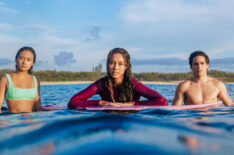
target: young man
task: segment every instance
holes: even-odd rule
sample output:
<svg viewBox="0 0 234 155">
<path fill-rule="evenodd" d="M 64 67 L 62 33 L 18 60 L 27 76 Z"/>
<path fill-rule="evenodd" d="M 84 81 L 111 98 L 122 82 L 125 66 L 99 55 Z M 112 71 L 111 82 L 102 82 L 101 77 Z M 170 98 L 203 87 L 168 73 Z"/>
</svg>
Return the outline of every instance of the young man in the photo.
<svg viewBox="0 0 234 155">
<path fill-rule="evenodd" d="M 180 105 L 184 102 L 185 105 L 191 105 L 208 103 L 217 102 L 218 98 L 227 106 L 229 106 L 234 105 L 229 95 L 228 95 L 226 87 L 224 83 L 218 80 L 207 75 L 207 73 L 209 66 L 209 57 L 202 51 L 196 51 L 190 54 L 189 61 L 190 67 L 193 73 L 193 77 L 182 82 L 177 86 L 174 99 L 172 105 Z"/>
</svg>

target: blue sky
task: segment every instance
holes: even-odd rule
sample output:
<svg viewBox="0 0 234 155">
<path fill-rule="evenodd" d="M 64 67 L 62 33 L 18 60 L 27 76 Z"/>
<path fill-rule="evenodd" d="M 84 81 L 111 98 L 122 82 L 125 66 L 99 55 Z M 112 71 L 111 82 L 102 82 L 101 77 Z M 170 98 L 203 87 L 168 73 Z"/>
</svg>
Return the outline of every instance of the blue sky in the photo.
<svg viewBox="0 0 234 155">
<path fill-rule="evenodd" d="M 91 71 L 93 67 L 101 63 L 105 66 L 105 62 L 107 54 L 112 48 L 118 47 L 122 47 L 128 50 L 131 55 L 134 72 L 186 72 L 190 70 L 187 60 L 190 53 L 196 50 L 202 50 L 206 52 L 211 59 L 211 69 L 215 69 L 234 72 L 234 8 L 234 1 L 230 0 L 142 0 L 0 0 L 0 69 L 7 68 L 14 69 L 14 58 L 17 50 L 23 46 L 31 46 L 37 51 L 37 61 L 35 66 L 35 70 L 49 70 Z"/>
</svg>

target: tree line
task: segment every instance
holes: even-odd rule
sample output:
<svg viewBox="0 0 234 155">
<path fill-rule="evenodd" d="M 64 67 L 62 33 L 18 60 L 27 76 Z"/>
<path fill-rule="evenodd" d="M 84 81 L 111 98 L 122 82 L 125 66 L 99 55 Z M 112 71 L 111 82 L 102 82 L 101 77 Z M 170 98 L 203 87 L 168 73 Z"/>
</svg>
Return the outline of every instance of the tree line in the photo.
<svg viewBox="0 0 234 155">
<path fill-rule="evenodd" d="M 100 72 L 100 67 L 99 69 L 95 69 L 91 72 L 79 72 L 61 71 L 51 70 L 39 71 L 35 71 L 31 74 L 38 76 L 36 77 L 40 79 L 40 81 L 94 81 L 106 75 L 106 73 L 102 72 Z M 160 81 L 164 82 L 179 81 L 187 79 L 193 76 L 191 72 L 181 73 L 162 73 L 154 72 L 148 73 L 150 72 L 144 73 L 133 73 L 133 77 L 141 81 Z M 211 76 L 221 80 L 225 82 L 234 82 L 234 73 L 232 72 L 227 72 L 215 70 L 211 70 L 207 73 Z M 14 70 L 6 69 L 2 69 L 4 70 L 0 70 L 0 76 L 7 74 L 5 73 L 10 73 L 14 72 Z"/>
</svg>

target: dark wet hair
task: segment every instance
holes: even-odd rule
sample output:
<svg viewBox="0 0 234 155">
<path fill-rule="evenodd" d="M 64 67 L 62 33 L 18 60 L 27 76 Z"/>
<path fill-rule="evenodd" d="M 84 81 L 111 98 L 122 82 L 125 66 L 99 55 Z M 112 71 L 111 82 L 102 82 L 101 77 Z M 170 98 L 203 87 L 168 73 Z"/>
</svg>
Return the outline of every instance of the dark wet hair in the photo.
<svg viewBox="0 0 234 155">
<path fill-rule="evenodd" d="M 31 47 L 25 46 L 21 48 L 20 48 L 17 53 L 15 57 L 16 67 L 16 72 L 18 69 L 17 62 L 18 56 L 19 58 L 20 53 L 26 50 L 31 51 L 31 52 L 33 55 L 33 61 L 35 64 L 36 60 L 36 53 L 34 49 Z M 29 75 L 30 74 L 32 73 L 33 65 L 28 71 Z"/>
<path fill-rule="evenodd" d="M 192 65 L 194 57 L 199 56 L 203 56 L 205 59 L 207 64 L 209 64 L 210 60 L 209 62 L 209 58 L 208 55 L 204 52 L 200 50 L 198 51 L 194 51 L 194 52 L 190 54 L 189 61 L 190 67 L 192 67 Z"/>
<path fill-rule="evenodd" d="M 109 91 L 112 101 L 112 102 L 116 102 L 114 98 L 113 85 L 113 78 L 110 73 L 109 68 L 108 66 L 111 60 L 113 54 L 121 54 L 123 57 L 125 62 L 126 68 L 124 75 L 123 81 L 121 85 L 120 86 L 120 93 L 118 97 L 118 100 L 121 102 L 126 102 L 133 101 L 133 88 L 134 84 L 132 80 L 131 64 L 130 60 L 130 56 L 128 52 L 128 51 L 123 48 L 113 48 L 109 53 L 107 57 L 107 61 L 106 65 L 107 69 L 107 76 L 105 82 L 105 86 L 107 87 L 107 91 L 109 89 L 110 93 Z"/>
</svg>

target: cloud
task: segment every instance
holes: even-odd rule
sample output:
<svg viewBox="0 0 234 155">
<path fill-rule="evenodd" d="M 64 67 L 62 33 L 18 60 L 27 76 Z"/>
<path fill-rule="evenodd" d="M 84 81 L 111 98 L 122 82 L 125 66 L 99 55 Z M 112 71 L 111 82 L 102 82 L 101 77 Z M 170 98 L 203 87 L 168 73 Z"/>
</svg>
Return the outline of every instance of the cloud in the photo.
<svg viewBox="0 0 234 155">
<path fill-rule="evenodd" d="M 181 72 L 185 70 L 190 68 L 189 65 L 188 60 L 177 58 L 159 58 L 155 59 L 133 59 L 132 62 L 133 68 L 142 69 L 140 70 L 148 71 L 156 69 L 159 71 L 166 72 Z M 210 62 L 210 67 L 211 69 L 215 69 L 227 71 L 234 71 L 233 66 L 234 68 L 234 58 L 220 58 L 218 59 L 211 59 Z M 165 69 L 164 71 L 162 68 L 162 67 Z"/>
<path fill-rule="evenodd" d="M 138 0 L 136 1 L 132 1 L 126 6 L 121 10 L 121 17 L 123 17 L 125 21 L 130 22 L 151 22 L 174 21 L 184 21 L 182 20 L 193 22 L 206 22 L 222 20 L 233 20 L 232 16 L 234 13 L 233 7 L 234 3 L 232 0 L 226 0 L 225 2 L 217 0 L 197 1 L 190 1 L 192 2 L 181 0 L 162 0 L 164 1 L 158 0 L 148 0 L 142 1 Z"/>
<path fill-rule="evenodd" d="M 157 58 L 153 59 L 134 59 L 132 60 L 132 64 L 137 65 L 164 65 L 168 66 L 173 65 L 179 66 L 184 65 L 189 65 L 189 64 L 188 60 L 177 58 Z M 217 59 L 212 59 L 210 60 L 210 64 L 219 65 L 223 64 L 224 65 L 228 64 L 230 65 L 234 65 L 234 58 L 219 58 Z"/>
<path fill-rule="evenodd" d="M 211 59 L 211 63 L 216 64 L 234 64 L 234 58 L 221 58 L 217 59 Z"/>
<path fill-rule="evenodd" d="M 4 58 L 0 58 L 0 66 L 11 64 L 13 62 L 11 60 Z"/>
<path fill-rule="evenodd" d="M 7 5 L 3 2 L 0 2 L 0 11 L 3 12 L 16 13 L 20 13 L 18 11 L 10 8 L 6 6 Z"/>
<path fill-rule="evenodd" d="M 27 0 L 26 3 L 26 4 L 30 5 L 28 4 L 32 4 L 32 1 L 31 0 Z"/>
<path fill-rule="evenodd" d="M 52 35 L 45 35 L 44 38 L 48 43 L 53 44 L 59 45 L 70 44 L 75 44 L 78 43 L 74 40 L 69 38 L 62 38 Z"/>
<path fill-rule="evenodd" d="M 5 31 L 10 31 L 14 30 L 14 27 L 12 25 L 5 23 L 0 23 L 0 30 Z"/>
<path fill-rule="evenodd" d="M 36 60 L 35 66 L 42 67 L 44 67 L 48 66 L 49 63 L 47 59 L 46 61 L 39 60 L 37 62 Z"/>
<path fill-rule="evenodd" d="M 93 41 L 91 40 L 96 40 L 100 39 L 100 35 L 101 27 L 95 26 L 91 29 L 91 30 L 89 35 L 87 39 L 85 39 L 86 42 Z"/>
<path fill-rule="evenodd" d="M 181 66 L 188 65 L 188 62 L 186 60 L 177 58 L 157 58 L 155 59 L 133 59 L 132 62 L 133 65 L 154 65 L 169 66 L 173 65 L 176 66 Z"/>
<path fill-rule="evenodd" d="M 74 56 L 72 52 L 63 52 L 65 51 L 61 52 L 57 55 L 54 56 L 54 63 L 55 61 L 56 65 L 61 66 L 63 66 L 76 62 L 76 59 L 75 61 Z"/>
<path fill-rule="evenodd" d="M 33 31 L 37 31 L 41 32 L 41 31 L 45 32 L 49 32 L 52 31 L 52 28 L 46 25 L 38 24 L 32 24 L 34 25 L 29 25 L 23 26 L 24 29 L 28 29 Z"/>
<path fill-rule="evenodd" d="M 227 58 L 211 59 L 210 62 L 210 68 L 213 69 L 221 70 L 226 71 L 234 72 L 234 57 L 232 58 Z"/>
</svg>

